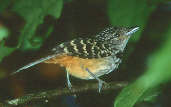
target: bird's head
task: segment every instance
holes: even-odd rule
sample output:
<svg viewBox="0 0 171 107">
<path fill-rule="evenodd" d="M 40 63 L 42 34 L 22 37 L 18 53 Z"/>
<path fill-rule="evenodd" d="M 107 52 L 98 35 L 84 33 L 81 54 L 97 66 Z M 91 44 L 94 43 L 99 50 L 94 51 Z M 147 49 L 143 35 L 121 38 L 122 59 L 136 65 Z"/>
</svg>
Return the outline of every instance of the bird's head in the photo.
<svg viewBox="0 0 171 107">
<path fill-rule="evenodd" d="M 103 42 L 101 43 L 109 44 L 113 47 L 121 50 L 122 51 L 123 51 L 128 41 L 132 34 L 133 34 L 140 28 L 138 27 L 109 27 L 105 29 L 96 36 L 97 40 Z"/>
</svg>

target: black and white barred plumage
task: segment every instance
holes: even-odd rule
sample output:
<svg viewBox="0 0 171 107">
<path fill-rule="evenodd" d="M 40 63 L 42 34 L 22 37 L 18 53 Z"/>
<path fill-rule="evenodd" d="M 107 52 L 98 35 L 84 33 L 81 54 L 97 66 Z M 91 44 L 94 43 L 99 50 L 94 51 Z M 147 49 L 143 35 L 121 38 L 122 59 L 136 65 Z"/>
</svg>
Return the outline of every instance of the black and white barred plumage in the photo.
<svg viewBox="0 0 171 107">
<path fill-rule="evenodd" d="M 65 53 L 72 56 L 77 56 L 83 58 L 90 58 L 88 59 L 95 58 L 101 58 L 110 56 L 115 55 L 118 53 L 123 51 L 131 34 L 136 31 L 139 28 L 134 28 L 134 31 L 133 28 L 117 27 L 110 27 L 108 28 L 107 28 L 95 36 L 94 37 L 86 38 L 77 38 L 67 42 L 65 42 L 54 48 L 53 49 L 54 53 L 57 50 L 61 50 Z M 130 33 L 131 31 L 132 33 Z"/>
</svg>

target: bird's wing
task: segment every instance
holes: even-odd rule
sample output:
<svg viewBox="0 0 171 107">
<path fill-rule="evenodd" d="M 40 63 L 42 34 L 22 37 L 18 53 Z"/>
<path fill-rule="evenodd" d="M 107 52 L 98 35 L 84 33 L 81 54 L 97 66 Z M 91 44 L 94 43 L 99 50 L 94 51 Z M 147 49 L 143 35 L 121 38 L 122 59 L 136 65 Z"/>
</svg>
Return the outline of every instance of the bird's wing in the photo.
<svg viewBox="0 0 171 107">
<path fill-rule="evenodd" d="M 11 75 L 13 75 L 17 73 L 22 71 L 23 70 L 31 67 L 38 64 L 55 57 L 59 55 L 66 54 L 64 55 L 74 56 L 82 58 L 90 58 L 88 59 L 95 58 L 99 58 L 106 57 L 111 55 L 111 53 L 110 49 L 109 49 L 107 44 L 104 44 L 99 42 L 94 39 L 90 38 L 76 38 L 78 39 L 74 39 L 67 42 L 62 43 L 54 48 L 52 50 L 52 54 L 47 56 L 47 57 L 42 58 L 28 64 L 22 67 L 15 71 L 16 72 L 11 73 Z"/>
<path fill-rule="evenodd" d="M 111 51 L 109 46 L 107 46 L 109 45 L 98 41 L 93 38 L 76 38 L 78 39 L 74 39 L 68 42 L 63 43 L 58 46 L 60 47 L 53 48 L 53 51 L 63 50 L 64 53 L 66 53 L 71 56 L 76 56 L 82 58 L 90 58 L 88 59 L 95 58 L 101 58 L 106 57 L 111 55 Z"/>
</svg>

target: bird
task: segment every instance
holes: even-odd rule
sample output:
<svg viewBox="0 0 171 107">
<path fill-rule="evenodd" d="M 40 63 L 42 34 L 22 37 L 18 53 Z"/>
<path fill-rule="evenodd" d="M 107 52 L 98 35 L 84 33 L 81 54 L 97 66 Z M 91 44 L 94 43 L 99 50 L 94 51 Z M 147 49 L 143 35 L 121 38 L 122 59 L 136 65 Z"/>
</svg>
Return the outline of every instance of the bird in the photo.
<svg viewBox="0 0 171 107">
<path fill-rule="evenodd" d="M 122 27 L 110 26 L 93 36 L 89 37 L 83 37 L 85 38 L 78 37 L 68 41 L 62 43 L 56 46 L 51 50 L 52 54 L 48 55 L 47 56 L 30 63 L 20 68 L 11 74 L 12 75 L 13 75 L 22 71 L 25 69 L 29 68 L 40 63 L 55 64 L 57 64 L 65 68 L 67 81 L 68 88 L 71 89 L 72 85 L 70 81 L 70 75 L 77 78 L 85 80 L 89 80 L 94 79 L 98 81 L 98 92 L 101 92 L 102 87 L 106 82 L 100 79 L 99 77 L 103 75 L 107 74 L 117 69 L 122 60 L 119 56 L 119 54 L 122 54 L 132 34 L 133 34 L 137 31 L 138 31 L 139 27 Z"/>
</svg>

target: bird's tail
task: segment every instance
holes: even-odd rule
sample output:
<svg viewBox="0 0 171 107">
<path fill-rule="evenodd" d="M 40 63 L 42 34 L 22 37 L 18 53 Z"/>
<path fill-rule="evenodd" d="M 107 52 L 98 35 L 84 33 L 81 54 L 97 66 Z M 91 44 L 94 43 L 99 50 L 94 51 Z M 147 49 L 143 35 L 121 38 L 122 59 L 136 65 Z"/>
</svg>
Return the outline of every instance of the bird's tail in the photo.
<svg viewBox="0 0 171 107">
<path fill-rule="evenodd" d="M 57 56 L 55 53 L 54 55 L 50 55 L 44 58 L 42 58 L 33 62 L 26 65 L 20 68 L 14 72 L 9 75 L 13 75 L 17 73 L 22 71 L 23 70 L 31 67 L 45 61 L 48 60 Z"/>
</svg>

